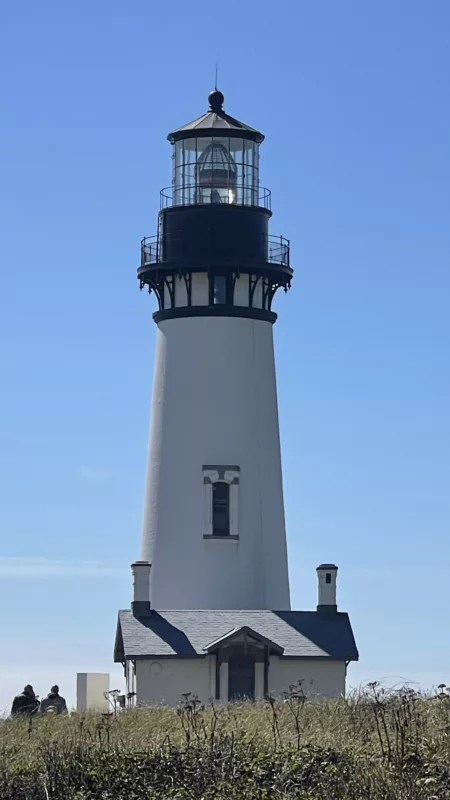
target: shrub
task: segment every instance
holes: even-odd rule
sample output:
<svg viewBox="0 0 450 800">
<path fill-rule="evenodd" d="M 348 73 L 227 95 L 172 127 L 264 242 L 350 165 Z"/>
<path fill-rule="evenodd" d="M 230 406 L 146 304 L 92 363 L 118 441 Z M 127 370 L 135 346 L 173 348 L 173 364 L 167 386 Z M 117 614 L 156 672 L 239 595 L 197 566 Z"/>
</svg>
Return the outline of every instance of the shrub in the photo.
<svg viewBox="0 0 450 800">
<path fill-rule="evenodd" d="M 390 692 L 373 683 L 366 690 L 340 700 L 306 699 L 298 686 L 279 699 L 268 698 L 266 702 L 203 707 L 195 697 L 185 696 L 177 710 L 161 707 L 124 711 L 117 714 L 43 718 L 6 720 L 0 723 L 0 800 L 128 800 L 170 798 L 177 800 L 246 800 L 279 798 L 305 800 L 450 800 L 450 696 L 443 686 L 435 696 L 425 696 L 406 688 Z"/>
</svg>

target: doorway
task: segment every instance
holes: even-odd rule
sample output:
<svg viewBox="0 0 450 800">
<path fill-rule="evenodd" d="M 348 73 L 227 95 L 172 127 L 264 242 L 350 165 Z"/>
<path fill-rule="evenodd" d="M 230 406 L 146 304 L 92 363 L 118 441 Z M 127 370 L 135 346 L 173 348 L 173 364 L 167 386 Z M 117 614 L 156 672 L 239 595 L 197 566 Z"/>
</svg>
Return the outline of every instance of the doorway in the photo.
<svg viewBox="0 0 450 800">
<path fill-rule="evenodd" d="M 241 652 L 231 654 L 228 663 L 228 697 L 229 701 L 233 701 L 247 699 L 254 699 L 255 689 L 255 661 L 253 656 L 247 653 Z"/>
</svg>

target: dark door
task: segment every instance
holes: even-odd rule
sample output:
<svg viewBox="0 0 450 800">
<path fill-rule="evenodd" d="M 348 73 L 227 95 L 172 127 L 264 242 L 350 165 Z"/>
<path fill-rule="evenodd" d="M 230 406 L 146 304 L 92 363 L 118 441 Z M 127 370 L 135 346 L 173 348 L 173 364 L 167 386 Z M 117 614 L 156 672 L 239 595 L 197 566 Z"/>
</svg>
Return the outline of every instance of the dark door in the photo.
<svg viewBox="0 0 450 800">
<path fill-rule="evenodd" d="M 229 673 L 228 684 L 228 697 L 230 701 L 242 699 L 254 699 L 255 683 L 255 662 L 252 656 L 242 652 L 231 655 L 228 664 Z"/>
</svg>

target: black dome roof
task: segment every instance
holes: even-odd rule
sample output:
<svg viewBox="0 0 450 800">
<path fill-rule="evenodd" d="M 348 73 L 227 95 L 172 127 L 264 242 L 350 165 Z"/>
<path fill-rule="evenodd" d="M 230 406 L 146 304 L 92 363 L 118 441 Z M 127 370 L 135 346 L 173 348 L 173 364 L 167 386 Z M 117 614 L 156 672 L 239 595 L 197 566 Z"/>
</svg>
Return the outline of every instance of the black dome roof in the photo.
<svg viewBox="0 0 450 800">
<path fill-rule="evenodd" d="M 264 135 L 255 129 L 236 119 L 225 113 L 222 107 L 224 102 L 224 95 L 217 88 L 210 92 L 208 99 L 210 106 L 210 110 L 196 119 L 176 129 L 168 134 L 168 140 L 172 143 L 182 139 L 198 136 L 223 136 L 244 138 L 261 143 L 264 139 Z"/>
</svg>

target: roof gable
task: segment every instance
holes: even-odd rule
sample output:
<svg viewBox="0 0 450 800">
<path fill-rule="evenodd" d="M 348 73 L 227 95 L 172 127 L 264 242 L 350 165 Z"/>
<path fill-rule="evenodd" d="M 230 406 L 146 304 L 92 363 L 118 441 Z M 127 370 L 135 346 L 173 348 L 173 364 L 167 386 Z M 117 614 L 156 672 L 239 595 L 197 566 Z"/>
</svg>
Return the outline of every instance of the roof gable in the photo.
<svg viewBox="0 0 450 800">
<path fill-rule="evenodd" d="M 240 641 L 252 643 L 256 642 L 264 647 L 268 647 L 271 651 L 280 655 L 284 652 L 284 648 L 280 646 L 276 643 L 262 635 L 248 626 L 245 625 L 240 627 L 235 628 L 228 633 L 212 642 L 203 649 L 210 654 L 221 648 L 232 644 L 233 642 Z"/>
<path fill-rule="evenodd" d="M 117 622 L 116 631 L 114 649 L 114 661 L 117 662 L 123 663 L 126 659 L 123 640 L 121 620 L 120 621 L 120 614 Z"/>
</svg>

